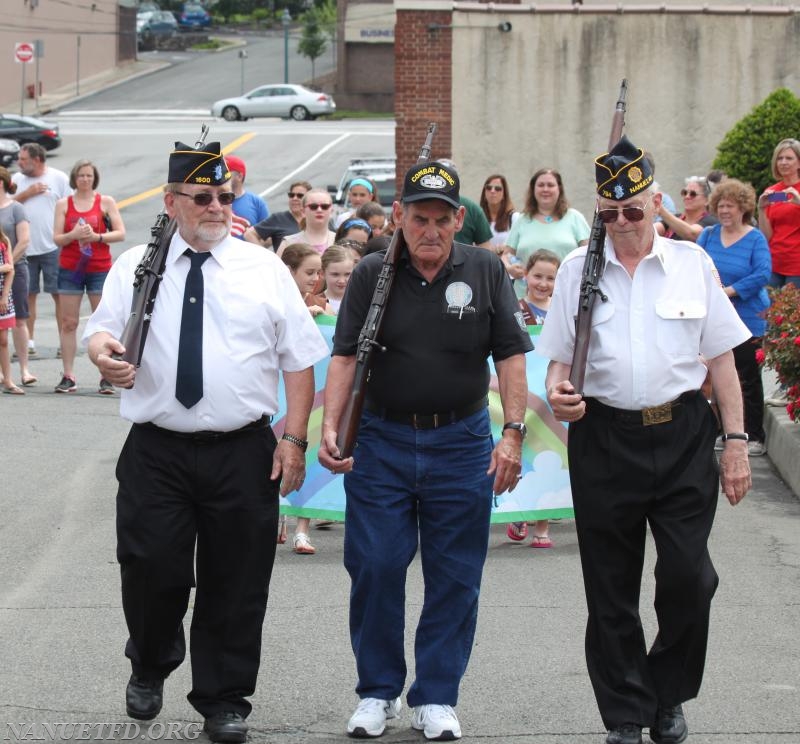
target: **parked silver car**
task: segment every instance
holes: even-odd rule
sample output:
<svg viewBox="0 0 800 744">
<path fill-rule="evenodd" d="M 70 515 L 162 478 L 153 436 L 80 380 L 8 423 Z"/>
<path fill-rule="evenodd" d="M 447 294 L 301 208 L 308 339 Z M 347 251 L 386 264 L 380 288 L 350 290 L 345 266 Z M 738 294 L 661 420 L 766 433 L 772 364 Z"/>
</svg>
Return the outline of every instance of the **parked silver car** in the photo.
<svg viewBox="0 0 800 744">
<path fill-rule="evenodd" d="M 211 106 L 211 115 L 220 116 L 228 121 L 244 120 L 254 117 L 272 117 L 291 118 L 298 121 L 314 119 L 319 116 L 333 114 L 337 107 L 332 97 L 324 93 L 311 90 L 303 86 L 294 84 L 275 84 L 261 86 L 241 96 L 219 100 Z"/>
<path fill-rule="evenodd" d="M 0 139 L 0 165 L 7 167 L 9 166 L 18 159 L 20 149 L 20 145 L 14 140 L 2 138 L 4 139 Z"/>
</svg>

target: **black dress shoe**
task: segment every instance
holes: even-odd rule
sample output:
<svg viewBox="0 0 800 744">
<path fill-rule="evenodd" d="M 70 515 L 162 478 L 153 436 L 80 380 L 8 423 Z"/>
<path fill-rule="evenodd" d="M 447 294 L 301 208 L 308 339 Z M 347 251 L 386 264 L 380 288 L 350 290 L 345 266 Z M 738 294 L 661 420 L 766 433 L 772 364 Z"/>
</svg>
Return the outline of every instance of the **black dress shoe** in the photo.
<svg viewBox="0 0 800 744">
<path fill-rule="evenodd" d="M 609 731 L 606 740 L 606 744 L 642 744 L 642 727 L 636 724 L 624 724 Z"/>
<path fill-rule="evenodd" d="M 232 744 L 241 744 L 246 741 L 247 735 L 248 727 L 244 719 L 240 714 L 233 712 L 221 712 L 209 717 L 205 719 L 204 729 L 212 742 L 220 742 Z"/>
<path fill-rule="evenodd" d="M 686 739 L 688 735 L 688 728 L 681 704 L 673 707 L 659 706 L 657 711 L 655 724 L 650 730 L 650 739 L 657 744 L 678 744 Z"/>
<path fill-rule="evenodd" d="M 139 720 L 150 720 L 156 717 L 161 710 L 163 701 L 163 679 L 144 679 L 132 674 L 126 689 L 126 712 L 129 717 Z"/>
</svg>

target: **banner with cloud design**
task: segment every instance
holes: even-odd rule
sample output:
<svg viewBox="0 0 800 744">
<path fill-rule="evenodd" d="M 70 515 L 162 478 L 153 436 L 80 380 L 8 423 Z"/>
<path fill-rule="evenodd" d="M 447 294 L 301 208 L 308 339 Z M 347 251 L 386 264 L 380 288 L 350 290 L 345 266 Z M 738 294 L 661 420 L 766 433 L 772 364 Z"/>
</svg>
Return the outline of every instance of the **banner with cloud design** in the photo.
<svg viewBox="0 0 800 744">
<path fill-rule="evenodd" d="M 546 360 L 530 352 L 526 357 L 528 385 L 528 402 L 525 420 L 528 430 L 522 453 L 522 477 L 515 491 L 496 497 L 491 518 L 493 523 L 572 517 L 573 512 L 567 464 L 566 425 L 556 421 L 546 399 L 545 388 Z M 324 387 L 329 361 L 327 357 L 315 366 L 315 395 L 308 431 L 309 446 L 306 456 L 307 475 L 302 489 L 281 500 L 281 514 L 343 521 L 345 505 L 343 476 L 332 474 L 318 463 L 317 456 L 321 433 Z M 489 398 L 489 407 L 493 433 L 497 440 L 504 424 L 497 377 L 490 359 L 491 376 Z M 331 348 L 336 318 L 331 316 L 317 316 L 318 327 Z M 285 411 L 285 393 L 281 381 L 280 392 L 280 410 L 275 418 L 274 429 L 279 438 L 283 432 Z M 528 326 L 534 342 L 540 331 L 541 326 Z"/>
</svg>

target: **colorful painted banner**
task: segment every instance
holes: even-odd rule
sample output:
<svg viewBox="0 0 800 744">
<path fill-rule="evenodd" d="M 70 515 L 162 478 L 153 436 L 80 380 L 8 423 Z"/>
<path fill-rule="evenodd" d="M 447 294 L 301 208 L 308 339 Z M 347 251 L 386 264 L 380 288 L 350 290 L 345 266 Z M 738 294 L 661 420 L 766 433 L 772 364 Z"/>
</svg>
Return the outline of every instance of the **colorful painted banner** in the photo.
<svg viewBox="0 0 800 744">
<path fill-rule="evenodd" d="M 566 425 L 556 421 L 546 400 L 545 389 L 546 360 L 530 352 L 527 356 L 528 402 L 525 421 L 529 431 L 522 451 L 523 476 L 515 491 L 496 497 L 492 515 L 492 523 L 571 517 L 573 513 L 567 463 L 566 440 Z M 318 463 L 317 454 L 321 433 L 324 388 L 329 361 L 327 357 L 314 367 L 316 392 L 309 424 L 306 479 L 302 489 L 281 500 L 281 514 L 343 521 L 345 505 L 343 476 L 332 474 Z M 499 439 L 503 422 L 496 372 L 490 360 L 491 375 L 489 403 L 493 434 Z M 331 348 L 335 321 L 333 316 L 317 316 L 318 327 Z M 281 382 L 279 394 L 281 407 L 275 419 L 274 429 L 279 438 L 283 431 L 285 410 L 285 393 Z M 540 326 L 528 326 L 534 342 L 540 331 Z"/>
</svg>

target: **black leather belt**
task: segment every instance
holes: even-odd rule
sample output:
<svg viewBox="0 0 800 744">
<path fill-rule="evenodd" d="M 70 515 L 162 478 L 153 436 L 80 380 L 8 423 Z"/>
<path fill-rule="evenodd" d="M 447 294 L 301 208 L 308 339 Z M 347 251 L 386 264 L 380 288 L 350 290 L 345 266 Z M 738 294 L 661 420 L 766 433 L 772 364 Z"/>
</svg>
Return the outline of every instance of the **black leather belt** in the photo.
<svg viewBox="0 0 800 744">
<path fill-rule="evenodd" d="M 483 409 L 488 406 L 488 399 L 485 397 L 459 409 L 443 412 L 424 414 L 402 412 L 380 407 L 369 401 L 365 401 L 365 409 L 387 421 L 409 425 L 416 429 L 433 429 L 454 423 Z"/>
<path fill-rule="evenodd" d="M 227 431 L 210 431 L 182 432 L 161 428 L 149 422 L 133 424 L 136 427 L 156 432 L 162 435 L 180 439 L 193 441 L 199 443 L 205 443 L 222 441 L 234 438 L 253 431 L 267 428 L 270 424 L 272 420 L 271 416 L 264 415 L 259 419 L 244 426 L 238 429 Z"/>
<path fill-rule="evenodd" d="M 676 399 L 660 405 L 638 410 L 621 409 L 609 406 L 594 398 L 586 398 L 587 406 L 587 412 L 632 425 L 647 426 L 655 425 L 671 421 L 679 406 L 696 398 L 700 395 L 700 391 L 686 391 Z"/>
</svg>

